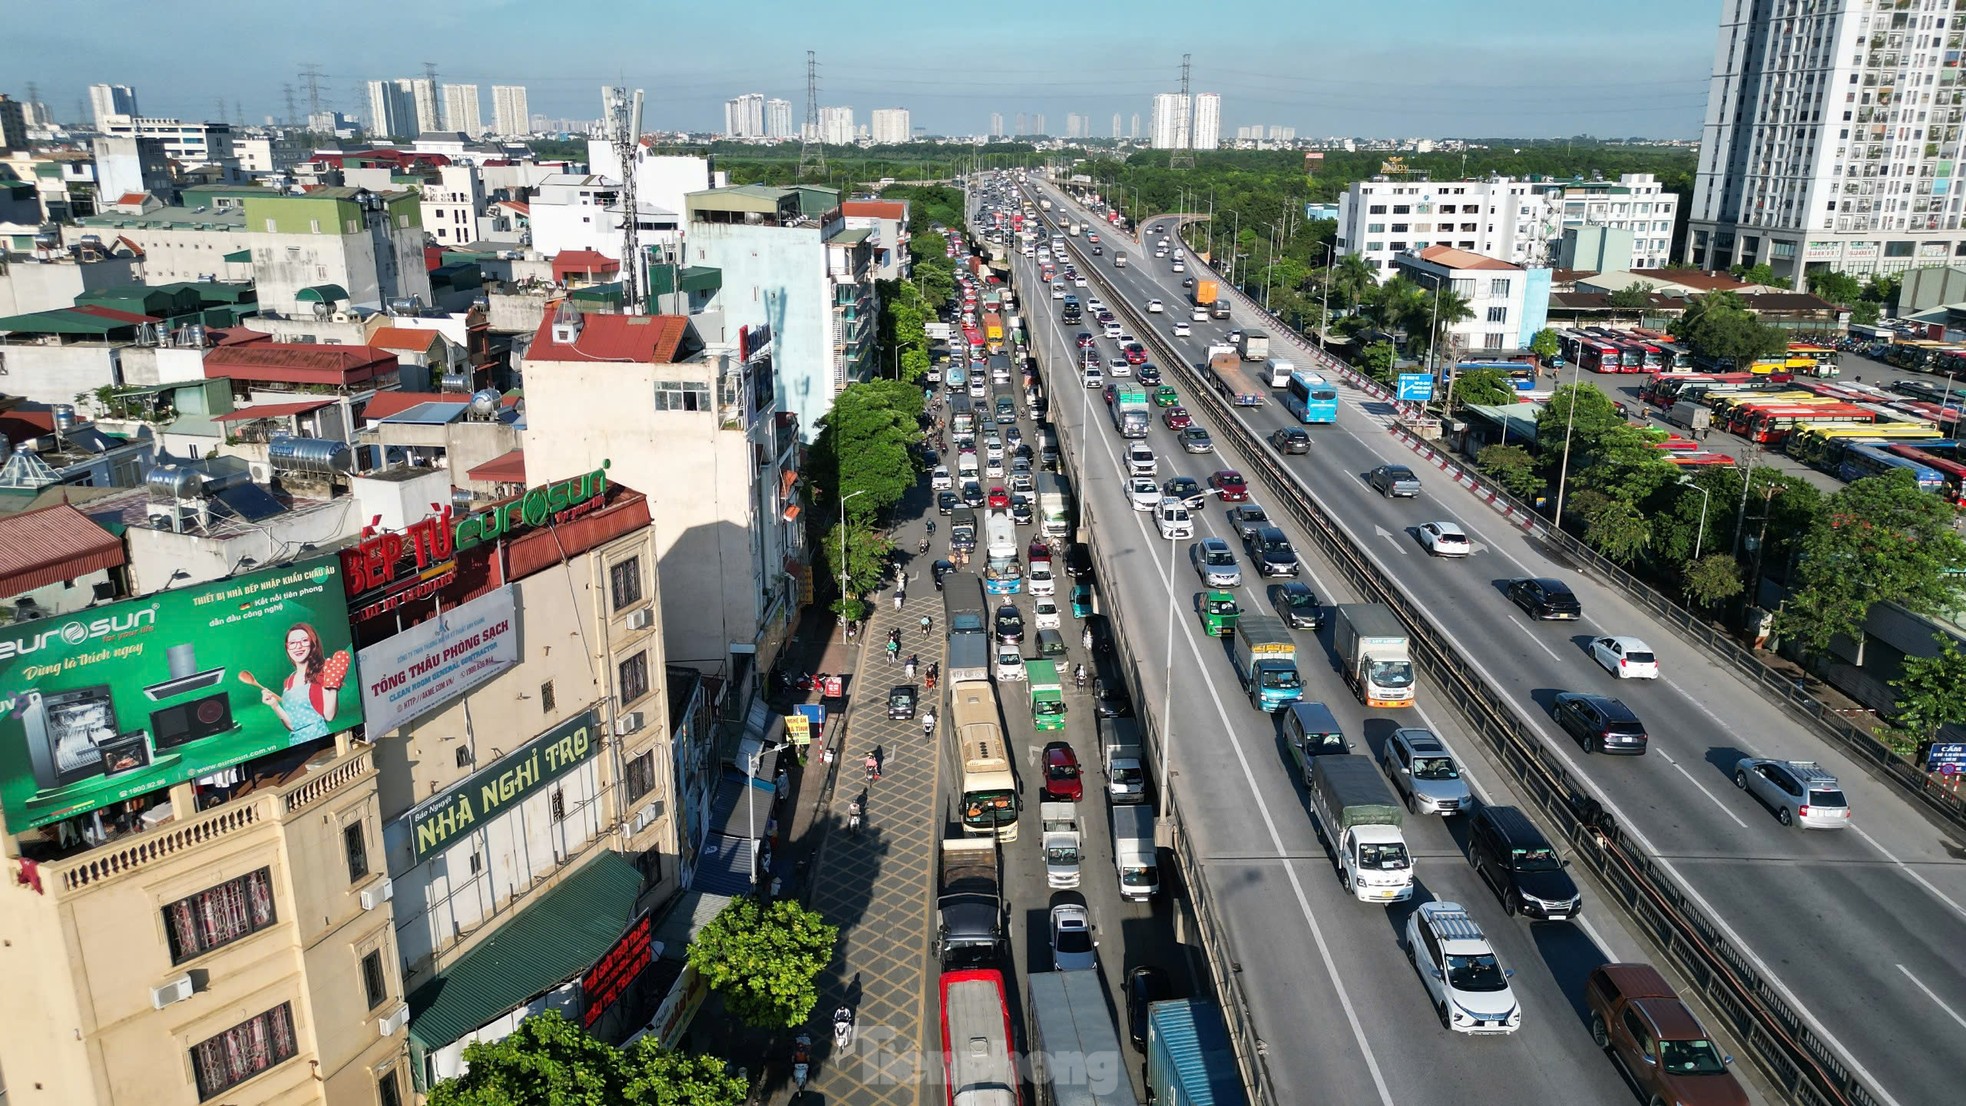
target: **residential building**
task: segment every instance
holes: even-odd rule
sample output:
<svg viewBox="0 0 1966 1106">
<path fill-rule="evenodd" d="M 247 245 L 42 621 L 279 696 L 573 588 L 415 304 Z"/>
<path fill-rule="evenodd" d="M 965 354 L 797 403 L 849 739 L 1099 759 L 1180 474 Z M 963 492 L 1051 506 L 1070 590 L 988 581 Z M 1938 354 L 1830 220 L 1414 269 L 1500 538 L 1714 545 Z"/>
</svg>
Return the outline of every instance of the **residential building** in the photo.
<svg viewBox="0 0 1966 1106">
<path fill-rule="evenodd" d="M 1130 118 L 1129 139 L 1133 141 L 1139 140 L 1141 133 L 1141 115 L 1137 112 L 1133 112 Z"/>
<path fill-rule="evenodd" d="M 419 211 L 423 229 L 433 237 L 440 246 L 459 247 L 479 240 L 479 217 L 485 210 L 487 196 L 478 167 L 466 164 L 453 164 L 441 167 L 437 181 L 424 184 L 420 191 Z"/>
<path fill-rule="evenodd" d="M 1448 328 L 1441 357 L 1510 352 L 1527 348 L 1536 332 L 1545 325 L 1549 308 L 1551 274 L 1549 268 L 1529 268 L 1439 244 L 1399 256 L 1394 262 L 1398 271 L 1427 289 L 1449 289 L 1467 302 L 1470 316 Z"/>
<path fill-rule="evenodd" d="M 765 133 L 765 110 L 764 97 L 759 93 L 746 93 L 725 102 L 725 136 L 736 138 L 762 138 Z"/>
<path fill-rule="evenodd" d="M 1015 121 L 1014 136 L 1021 136 L 1030 133 L 1027 124 L 1027 117 L 1026 113 L 1020 112 L 1015 115 Z"/>
<path fill-rule="evenodd" d="M 989 119 L 989 135 L 993 138 L 1004 138 L 1004 118 L 1001 112 L 991 112 Z"/>
<path fill-rule="evenodd" d="M 1112 139 L 1117 140 L 1122 139 L 1122 119 L 1120 113 L 1115 112 L 1112 117 L 1111 132 Z"/>
<path fill-rule="evenodd" d="M 785 140 L 795 136 L 792 121 L 792 105 L 787 99 L 771 98 L 765 102 L 765 126 L 764 137 L 770 140 Z"/>
<path fill-rule="evenodd" d="M 1534 268 L 1545 266 L 1556 257 L 1565 231 L 1590 226 L 1631 231 L 1633 246 L 1629 267 L 1660 267 L 1668 262 L 1678 199 L 1650 174 L 1623 174 L 1616 182 L 1527 180 L 1503 177 L 1482 180 L 1434 181 L 1389 176 L 1354 182 L 1338 200 L 1337 250 L 1341 254 L 1359 254 L 1383 273 L 1404 253 L 1438 244 Z"/>
<path fill-rule="evenodd" d="M 285 314 L 298 314 L 341 303 L 380 309 L 396 301 L 431 302 L 431 286 L 424 259 L 418 195 L 414 192 L 379 192 L 344 187 L 319 189 L 307 194 L 248 196 L 242 204 L 244 244 L 248 247 L 261 310 Z"/>
<path fill-rule="evenodd" d="M 871 114 L 871 141 L 876 144 L 902 144 L 913 140 L 910 113 L 907 109 L 889 108 L 885 109 L 874 109 Z"/>
<path fill-rule="evenodd" d="M 1296 132 L 1294 127 L 1275 125 L 1270 125 L 1268 137 L 1272 142 L 1293 142 L 1296 138 Z"/>
<path fill-rule="evenodd" d="M 22 102 L 14 100 L 6 94 L 0 92 L 0 154 L 28 149 L 28 128 L 26 108 Z"/>
<path fill-rule="evenodd" d="M 34 252 L 31 261 L 21 256 L 10 257 L 6 266 L 0 269 L 0 317 L 72 307 L 86 293 L 138 283 L 143 279 L 143 258 L 132 251 L 113 253 L 97 246 L 77 244 L 71 247 L 55 247 Z"/>
<path fill-rule="evenodd" d="M 1966 150 L 1966 109 L 1957 104 L 1959 17 L 1903 6 L 1847 2 L 1787 5 L 1723 0 L 1684 258 L 1704 270 L 1764 263 L 1802 288 L 1812 272 L 1831 270 L 1855 274 L 1899 271 L 1966 256 L 1961 194 L 1949 186 Z"/>
<path fill-rule="evenodd" d="M 734 343 L 707 345 L 688 317 L 584 314 L 565 301 L 550 311 L 523 358 L 527 395 L 525 450 L 529 480 L 559 479 L 607 466 L 608 478 L 689 492 L 655 495 L 650 507 L 662 589 L 662 636 L 670 660 L 723 678 L 738 702 L 747 700 L 774 659 L 799 604 L 797 565 L 803 561 L 796 493 L 799 435 L 795 419 L 779 410 L 772 328 L 762 323 L 764 303 L 755 307 L 757 322 L 737 329 Z M 705 319 L 728 331 L 724 319 Z"/>
<path fill-rule="evenodd" d="M 297 136 L 284 132 L 278 132 L 237 138 L 233 145 L 240 172 L 252 174 L 285 174 L 308 157 L 309 149 Z"/>
<path fill-rule="evenodd" d="M 830 407 L 834 396 L 849 382 L 867 378 L 872 371 L 878 302 L 874 283 L 872 229 L 846 226 L 837 190 L 817 187 L 733 186 L 689 194 L 683 249 L 688 265 L 714 268 L 722 274 L 721 302 L 737 305 L 738 317 L 760 304 L 773 338 L 780 408 L 796 416 L 801 432 L 808 434 Z"/>
<path fill-rule="evenodd" d="M 426 78 L 389 79 L 368 81 L 371 129 L 378 136 L 405 137 L 445 129 L 436 83 Z"/>
<path fill-rule="evenodd" d="M 906 245 L 910 238 L 908 201 L 874 200 L 843 201 L 840 208 L 845 226 L 850 229 L 866 229 L 872 232 L 868 240 L 871 248 L 874 277 L 878 282 L 906 279 L 911 275 L 910 255 Z"/>
<path fill-rule="evenodd" d="M 99 135 L 90 140 L 96 165 L 97 196 L 96 211 L 104 211 L 131 195 L 158 197 L 160 202 L 175 196 L 175 183 L 171 159 L 162 141 L 154 138 Z"/>
<path fill-rule="evenodd" d="M 1178 93 L 1155 94 L 1153 102 L 1152 126 L 1150 144 L 1154 149 L 1187 149 L 1190 144 L 1190 112 L 1187 98 Z"/>
<path fill-rule="evenodd" d="M 830 145 L 852 145 L 855 139 L 854 113 L 852 107 L 834 106 L 821 106 L 819 113 L 819 132 L 818 141 Z"/>
<path fill-rule="evenodd" d="M 477 84 L 446 84 L 442 86 L 443 102 L 443 130 L 462 132 L 471 141 L 483 137 L 484 131 Z"/>
<path fill-rule="evenodd" d="M 493 131 L 498 137 L 515 137 L 531 134 L 527 89 L 522 85 L 496 85 L 491 85 L 494 111 Z"/>
<path fill-rule="evenodd" d="M 89 87 L 89 98 L 94 126 L 98 132 L 107 132 L 107 119 L 112 116 L 124 116 L 135 117 L 140 115 L 135 91 L 131 86 L 106 84 L 94 84 Z"/>
<path fill-rule="evenodd" d="M 541 181 L 528 207 L 533 250 L 549 258 L 571 251 L 588 251 L 619 262 L 622 254 L 622 222 L 625 210 L 619 178 L 595 174 L 556 174 Z M 700 158 L 649 157 L 645 147 L 638 149 L 637 191 L 643 199 L 636 206 L 638 241 L 659 260 L 670 260 L 678 248 L 683 193 L 663 187 L 663 170 L 673 162 L 687 162 L 699 167 L 706 163 Z M 657 194 L 672 195 L 676 208 L 664 208 L 648 198 Z M 644 177 L 642 166 L 651 171 Z"/>
<path fill-rule="evenodd" d="M 1038 136 L 1048 136 L 1048 131 L 1045 117 L 1043 113 L 1037 113 L 1032 116 L 1031 122 L 1032 134 Z"/>
<path fill-rule="evenodd" d="M 337 111 L 323 111 L 309 114 L 307 118 L 307 130 L 314 133 L 333 136 L 344 139 L 356 137 L 362 126 L 358 119 Z"/>
<path fill-rule="evenodd" d="M 157 139 L 161 142 L 167 155 L 185 166 L 224 164 L 232 161 L 235 156 L 233 145 L 234 135 L 230 125 L 222 122 L 188 122 L 170 118 L 150 118 L 118 115 L 107 117 L 103 129 L 109 136 Z"/>
<path fill-rule="evenodd" d="M 1220 146 L 1220 95 L 1216 93 L 1199 93 L 1194 95 L 1191 128 L 1191 148 L 1199 150 L 1214 150 Z"/>
</svg>

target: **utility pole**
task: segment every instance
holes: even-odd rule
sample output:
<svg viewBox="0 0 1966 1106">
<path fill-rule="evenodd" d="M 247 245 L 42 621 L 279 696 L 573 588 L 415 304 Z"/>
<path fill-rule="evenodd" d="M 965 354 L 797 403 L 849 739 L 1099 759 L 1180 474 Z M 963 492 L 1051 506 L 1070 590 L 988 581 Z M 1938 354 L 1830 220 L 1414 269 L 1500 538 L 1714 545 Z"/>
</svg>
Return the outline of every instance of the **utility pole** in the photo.
<svg viewBox="0 0 1966 1106">
<path fill-rule="evenodd" d="M 1190 94 L 1191 54 L 1183 53 L 1180 71 L 1180 110 L 1182 114 L 1183 125 L 1176 128 L 1176 143 L 1174 151 L 1170 154 L 1169 169 L 1191 169 L 1195 166 L 1192 153 L 1193 137 L 1193 112 Z"/>
<path fill-rule="evenodd" d="M 806 64 L 806 119 L 801 138 L 800 160 L 796 179 L 805 179 L 809 172 L 823 180 L 827 174 L 823 137 L 819 130 L 818 73 L 815 51 L 808 49 Z"/>
</svg>

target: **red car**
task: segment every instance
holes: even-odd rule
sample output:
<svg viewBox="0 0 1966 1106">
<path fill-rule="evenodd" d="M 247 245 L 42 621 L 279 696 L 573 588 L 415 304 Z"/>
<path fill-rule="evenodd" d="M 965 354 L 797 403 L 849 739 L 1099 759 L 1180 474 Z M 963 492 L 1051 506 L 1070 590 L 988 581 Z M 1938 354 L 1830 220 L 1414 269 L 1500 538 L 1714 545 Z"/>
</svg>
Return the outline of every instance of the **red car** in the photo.
<svg viewBox="0 0 1966 1106">
<path fill-rule="evenodd" d="M 1122 351 L 1123 357 L 1129 365 L 1137 365 L 1144 364 L 1147 359 L 1147 352 L 1143 346 L 1137 343 L 1130 343 Z"/>
<path fill-rule="evenodd" d="M 1110 406 L 1116 401 L 1116 384 L 1109 383 L 1104 386 L 1102 394 L 1106 405 Z"/>
<path fill-rule="evenodd" d="M 1245 502 L 1249 498 L 1246 480 L 1241 474 L 1233 470 L 1221 470 L 1212 474 L 1208 479 L 1208 484 L 1223 502 Z"/>
<path fill-rule="evenodd" d="M 1043 770 L 1042 798 L 1049 801 L 1079 802 L 1083 797 L 1083 783 L 1079 761 L 1070 745 L 1062 740 L 1047 743 L 1042 752 Z"/>
<path fill-rule="evenodd" d="M 987 505 L 990 510 L 1008 510 L 1010 505 L 1010 496 L 1006 489 L 1000 486 L 995 486 L 988 491 Z"/>
<path fill-rule="evenodd" d="M 1184 429 L 1192 425 L 1192 418 L 1183 406 L 1174 406 L 1166 409 L 1163 414 L 1163 420 L 1166 427 L 1171 430 L 1179 430 Z"/>
<path fill-rule="evenodd" d="M 1088 332 L 1079 332 L 1076 338 L 1077 348 L 1082 350 L 1093 346 L 1095 342 L 1094 336 Z"/>
</svg>

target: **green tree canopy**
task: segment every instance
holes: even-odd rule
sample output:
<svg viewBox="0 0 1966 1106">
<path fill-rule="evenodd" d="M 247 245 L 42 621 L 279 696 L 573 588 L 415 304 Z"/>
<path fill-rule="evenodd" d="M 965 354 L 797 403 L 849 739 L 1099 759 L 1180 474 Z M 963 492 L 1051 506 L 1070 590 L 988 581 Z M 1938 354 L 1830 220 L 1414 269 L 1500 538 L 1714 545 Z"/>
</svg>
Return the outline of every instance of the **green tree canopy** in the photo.
<svg viewBox="0 0 1966 1106">
<path fill-rule="evenodd" d="M 558 1012 L 549 1010 L 527 1017 L 511 1034 L 497 1041 L 476 1041 L 465 1048 L 466 1073 L 430 1088 L 429 1106 L 739 1106 L 748 1092 L 742 1080 L 727 1073 L 725 1061 L 708 1055 L 690 1055 L 662 1048 L 653 1038 L 644 1037 L 625 1053 L 593 1037 Z"/>
<path fill-rule="evenodd" d="M 1560 341 L 1556 330 L 1546 327 L 1536 332 L 1531 341 L 1530 350 L 1541 361 L 1547 364 L 1555 359 L 1560 354 Z"/>
<path fill-rule="evenodd" d="M 1652 296 L 1656 288 L 1652 283 L 1640 281 L 1615 290 L 1607 295 L 1606 302 L 1610 307 L 1631 311 L 1642 310 L 1651 306 Z"/>
<path fill-rule="evenodd" d="M 1740 566 L 1732 556 L 1725 553 L 1704 554 L 1699 560 L 1687 564 L 1681 580 L 1687 596 L 1700 606 L 1711 607 L 1740 594 L 1744 589 Z"/>
<path fill-rule="evenodd" d="M 722 998 L 727 1011 L 749 1026 L 790 1029 L 805 1022 L 818 1000 L 816 978 L 831 959 L 839 931 L 795 900 L 781 899 L 764 906 L 751 896 L 734 899 L 716 918 L 702 928 L 687 950 L 687 961 Z"/>
<path fill-rule="evenodd" d="M 1671 334 L 1686 341 L 1694 356 L 1746 366 L 1759 358 L 1775 356 L 1786 351 L 1787 337 L 1781 329 L 1762 323 L 1746 309 L 1740 297 L 1728 291 L 1717 291 L 1695 299 L 1684 314 L 1671 325 Z"/>
<path fill-rule="evenodd" d="M 1828 498 L 1827 512 L 1802 541 L 1794 592 L 1777 617 L 1776 631 L 1821 652 L 1836 635 L 1859 639 L 1867 612 L 1875 602 L 1894 602 L 1917 614 L 1935 614 L 1957 609 L 1966 572 L 1966 544 L 1953 529 L 1956 510 L 1939 497 L 1919 489 L 1911 473 L 1898 470 L 1854 481 Z"/>
<path fill-rule="evenodd" d="M 1537 471 L 1537 461 L 1524 446 L 1511 444 L 1492 444 L 1481 448 L 1476 455 L 1477 468 L 1520 499 L 1529 500 L 1541 492 L 1545 486 L 1543 478 Z"/>
<path fill-rule="evenodd" d="M 1951 636 L 1945 635 L 1938 653 L 1928 657 L 1906 656 L 1903 661 L 1903 674 L 1892 685 L 1895 691 L 1894 722 L 1900 730 L 1920 741 L 1934 741 L 1943 725 L 1966 721 L 1966 659 Z"/>
<path fill-rule="evenodd" d="M 1518 397 L 1513 381 L 1499 369 L 1476 369 L 1455 375 L 1453 383 L 1453 401 L 1457 408 L 1470 405 L 1483 406 L 1504 406 L 1514 404 Z"/>
</svg>

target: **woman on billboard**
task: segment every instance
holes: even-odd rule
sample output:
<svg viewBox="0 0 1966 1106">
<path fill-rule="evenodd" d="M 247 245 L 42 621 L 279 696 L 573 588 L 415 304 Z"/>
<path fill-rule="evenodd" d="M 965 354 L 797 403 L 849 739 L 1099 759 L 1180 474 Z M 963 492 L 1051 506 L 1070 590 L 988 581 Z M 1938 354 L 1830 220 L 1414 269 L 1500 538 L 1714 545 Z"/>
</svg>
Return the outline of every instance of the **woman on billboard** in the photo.
<svg viewBox="0 0 1966 1106">
<path fill-rule="evenodd" d="M 346 650 L 338 651 L 331 657 L 325 656 L 318 632 L 310 623 L 296 622 L 288 631 L 285 643 L 286 655 L 295 666 L 278 693 L 258 682 L 250 672 L 241 672 L 240 679 L 260 689 L 263 703 L 272 709 L 290 731 L 291 741 L 296 744 L 325 737 L 331 733 L 329 723 L 336 713 L 339 692 L 350 666 L 350 657 Z"/>
</svg>

